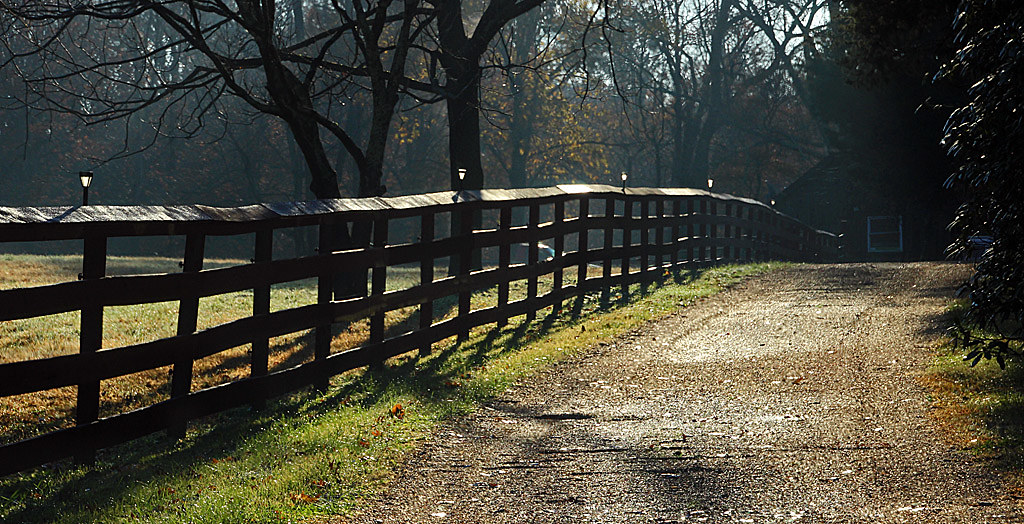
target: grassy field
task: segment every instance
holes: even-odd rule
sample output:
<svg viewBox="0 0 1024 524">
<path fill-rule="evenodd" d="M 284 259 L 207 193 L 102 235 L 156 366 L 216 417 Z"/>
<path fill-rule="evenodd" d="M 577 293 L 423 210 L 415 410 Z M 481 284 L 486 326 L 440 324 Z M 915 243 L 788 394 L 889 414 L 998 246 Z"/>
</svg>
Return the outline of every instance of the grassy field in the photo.
<svg viewBox="0 0 1024 524">
<path fill-rule="evenodd" d="M 1017 497 L 1024 497 L 1024 362 L 1010 362 L 1005 371 L 993 360 L 983 360 L 973 368 L 964 359 L 964 351 L 949 344 L 943 347 L 924 381 L 933 390 L 934 416 L 942 425 L 953 444 L 977 455 L 991 460 L 997 469 L 1005 474 Z M 951 308 L 950 315 L 958 315 L 966 304 L 958 303 Z"/>
<path fill-rule="evenodd" d="M 0 363 L 37 359 L 76 353 L 78 349 L 79 315 L 78 311 L 43 317 L 0 323 Z M 0 444 L 73 425 L 76 389 L 68 387 L 14 397 L 0 398 Z M 178 302 L 105 307 L 103 348 L 113 348 L 174 336 L 176 329 Z M 169 398 L 171 368 L 164 367 L 103 381 L 101 385 L 100 417 L 105 417 L 143 407 Z M 81 258 L 76 256 L 49 256 L 0 255 L 0 288 L 36 286 L 74 280 L 80 270 Z M 250 345 L 242 345 L 195 362 L 193 391 L 248 377 Z M 252 292 L 244 291 L 200 299 L 198 328 L 202 329 L 249 316 L 252 310 Z M 271 339 L 270 370 L 288 368 L 312 359 L 312 338 L 310 330 Z M 108 260 L 107 275 L 155 274 L 180 271 L 177 259 L 159 258 L 112 257 Z M 276 311 L 316 303 L 316 280 L 309 279 L 274 286 L 271 295 L 271 310 Z M 366 341 L 368 323 L 364 320 L 336 328 L 331 350 L 337 352 L 357 347 Z M 418 319 L 415 307 L 387 313 L 386 324 L 389 333 L 411 330 Z M 388 290 L 403 289 L 419 284 L 419 268 L 399 268 L 388 270 Z M 474 296 L 473 308 L 496 304 L 496 290 L 490 290 Z M 453 298 L 435 303 L 437 320 L 453 316 Z M 247 263 L 241 260 L 209 260 L 204 267 L 213 268 Z M 525 282 L 512 285 L 512 298 L 525 292 Z M 445 268 L 438 267 L 436 274 L 444 276 Z M 550 277 L 542 282 L 550 287 Z"/>
<path fill-rule="evenodd" d="M 0 323 L 0 363 L 43 358 L 76 353 L 78 349 L 79 315 L 78 311 L 42 317 Z M 73 424 L 75 388 L 70 387 L 0 399 L 0 442 L 8 442 Z M 105 308 L 103 348 L 112 348 L 174 336 L 176 329 L 178 302 L 159 303 Z M 104 381 L 101 386 L 101 416 L 108 416 L 165 400 L 169 395 L 170 367 L 165 367 Z M 81 259 L 75 256 L 50 256 L 0 255 L 0 288 L 25 287 L 75 280 L 80 269 Z M 201 389 L 246 376 L 249 346 L 244 345 L 197 362 L 193 389 Z M 252 310 L 252 292 L 239 292 L 201 299 L 198 324 L 200 329 L 213 326 L 250 315 Z M 180 271 L 177 259 L 110 257 L 107 270 L 108 275 L 148 274 Z M 272 308 L 283 309 L 315 302 L 315 289 L 310 281 L 275 287 L 272 292 Z M 272 366 L 289 366 L 308 357 L 303 333 L 273 339 Z M 205 266 L 211 268 L 244 263 L 236 260 L 211 260 Z M 337 343 L 359 344 L 357 340 L 348 340 L 343 336 Z"/>
<path fill-rule="evenodd" d="M 443 418 L 462 413 L 505 389 L 512 381 L 584 347 L 629 330 L 719 290 L 744 277 L 772 269 L 770 264 L 718 268 L 680 278 L 678 283 L 661 287 L 631 304 L 598 310 L 596 300 L 586 300 L 583 317 L 550 316 L 526 325 L 516 318 L 502 331 L 486 326 L 475 330 L 467 343 L 441 342 L 430 356 L 421 359 L 413 353 L 392 359 L 380 371 L 358 370 L 334 377 L 327 392 L 302 391 L 274 400 L 258 412 L 243 407 L 195 423 L 185 439 L 172 444 L 159 434 L 101 452 L 96 466 L 53 465 L 0 479 L 0 522 L 315 522 L 325 516 L 344 514 L 389 479 L 394 464 Z M 0 327 L 0 360 L 8 361 L 77 350 L 77 313 L 24 321 L 43 324 Z M 135 310 L 111 311 L 105 321 L 105 346 L 164 336 L 172 331 L 176 304 L 139 306 Z M 8 439 L 68 423 L 71 406 L 25 395 L 3 399 L 2 429 Z M 78 271 L 73 258 L 3 257 L 0 261 L 5 286 L 47 283 L 74 278 Z M 107 411 L 152 403 L 166 395 L 166 369 L 149 375 L 104 382 L 104 401 Z M 206 326 L 247 315 L 251 309 L 251 292 L 214 297 L 202 303 L 200 323 Z M 244 347 L 216 362 L 197 364 L 197 389 L 246 373 Z M 292 365 L 309 357 L 306 336 L 301 334 L 275 342 L 277 365 Z M 316 293 L 308 283 L 275 288 L 271 304 L 274 309 L 309 303 Z M 365 326 L 357 323 L 338 330 L 332 345 L 335 351 L 358 344 L 365 336 Z M 147 272 L 177 261 L 114 259 L 110 270 Z M 475 308 L 494 301 L 494 289 L 474 296 Z M 398 312 L 388 321 L 395 327 L 409 320 L 409 312 Z M 67 388 L 54 398 L 73 398 L 73 388 Z M 526 283 L 514 283 L 514 297 Z M 393 281 L 400 286 L 399 270 Z M 44 333 L 32 335 L 33 326 Z"/>
</svg>

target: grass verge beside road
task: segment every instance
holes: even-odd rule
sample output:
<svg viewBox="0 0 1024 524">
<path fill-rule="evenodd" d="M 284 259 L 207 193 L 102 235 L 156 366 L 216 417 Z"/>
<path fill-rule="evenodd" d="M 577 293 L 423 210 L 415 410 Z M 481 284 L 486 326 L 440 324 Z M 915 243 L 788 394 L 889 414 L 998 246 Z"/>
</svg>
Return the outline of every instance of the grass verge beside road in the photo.
<svg viewBox="0 0 1024 524">
<path fill-rule="evenodd" d="M 678 283 L 655 287 L 652 292 L 618 308 L 594 310 L 575 320 L 564 315 L 527 324 L 515 319 L 505 329 L 478 329 L 466 344 L 437 347 L 431 355 L 420 359 L 414 353 L 391 359 L 381 371 L 357 370 L 334 378 L 327 392 L 302 391 L 274 400 L 261 411 L 238 409 L 205 419 L 178 443 L 162 442 L 163 437 L 153 436 L 101 452 L 95 467 L 52 466 L 0 479 L 0 522 L 313 522 L 352 511 L 360 499 L 377 491 L 389 479 L 402 454 L 417 445 L 441 419 L 464 413 L 501 392 L 517 379 L 579 350 L 626 332 L 750 276 L 776 268 L 778 263 L 714 268 L 681 278 Z"/>
<path fill-rule="evenodd" d="M 1009 362 L 1005 371 L 993 360 L 983 360 L 973 367 L 964 360 L 963 351 L 948 344 L 941 348 L 932 367 L 922 379 L 932 391 L 933 416 L 942 425 L 952 444 L 985 459 L 991 460 L 996 470 L 1004 474 L 1014 497 L 1024 499 L 1024 362 Z M 958 315 L 965 304 L 956 304 L 951 309 L 950 315 Z"/>
</svg>

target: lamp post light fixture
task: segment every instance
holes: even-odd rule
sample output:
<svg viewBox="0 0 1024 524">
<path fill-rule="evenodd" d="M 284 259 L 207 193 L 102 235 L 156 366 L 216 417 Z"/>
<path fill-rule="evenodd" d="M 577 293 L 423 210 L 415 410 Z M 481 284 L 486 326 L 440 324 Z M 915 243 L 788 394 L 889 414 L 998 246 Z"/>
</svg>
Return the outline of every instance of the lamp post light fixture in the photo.
<svg viewBox="0 0 1024 524">
<path fill-rule="evenodd" d="M 82 197 L 82 206 L 88 205 L 88 190 L 92 182 L 94 174 L 92 171 L 80 171 L 79 176 L 81 184 L 83 190 Z"/>
<path fill-rule="evenodd" d="M 709 178 L 708 177 L 707 182 L 708 187 L 710 190 L 713 186 L 713 179 Z"/>
<path fill-rule="evenodd" d="M 628 175 L 626 172 L 622 172 L 621 174 L 622 188 L 623 192 L 625 192 L 627 183 Z"/>
</svg>

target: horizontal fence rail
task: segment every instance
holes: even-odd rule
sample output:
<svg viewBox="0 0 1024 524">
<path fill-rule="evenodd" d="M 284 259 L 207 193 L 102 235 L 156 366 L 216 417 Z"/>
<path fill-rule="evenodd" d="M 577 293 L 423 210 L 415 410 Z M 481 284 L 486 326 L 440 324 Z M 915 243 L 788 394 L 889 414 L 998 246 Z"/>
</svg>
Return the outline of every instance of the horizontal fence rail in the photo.
<svg viewBox="0 0 1024 524">
<path fill-rule="evenodd" d="M 615 288 L 628 297 L 630 284 L 652 284 L 674 271 L 730 262 L 770 260 L 827 261 L 836 257 L 836 236 L 811 228 L 757 201 L 692 189 L 622 189 L 597 185 L 567 185 L 538 189 L 462 191 L 395 197 L 264 204 L 233 208 L 198 206 L 103 206 L 0 209 L 0 242 L 83 240 L 82 272 L 78 281 L 0 291 L 0 322 L 80 312 L 79 352 L 46 358 L 0 363 L 0 398 L 73 386 L 77 392 L 74 425 L 0 445 L 0 474 L 7 474 L 70 456 L 88 462 L 97 450 L 160 431 L 180 439 L 191 420 L 236 407 L 258 405 L 266 399 L 308 386 L 325 387 L 329 377 L 415 350 L 428 354 L 433 344 L 451 337 L 465 338 L 472 328 L 489 324 L 504 325 L 510 318 L 524 315 L 530 320 L 542 308 L 560 309 L 566 300 L 596 293 L 607 304 Z M 106 276 L 108 238 L 185 236 L 182 272 L 153 275 Z M 103 348 L 104 308 L 177 301 L 176 335 L 118 347 Z M 138 409 L 100 417 L 100 389 L 103 381 L 164 367 L 172 368 L 168 398 Z M 240 346 L 249 346 L 249 377 L 193 391 L 194 362 Z M 200 299 L 235 292 L 252 292 L 252 315 L 197 330 Z M 220 236 L 253 235 L 253 258 L 250 264 L 204 269 L 206 246 Z M 268 363 L 271 338 L 306 331 L 313 333 L 313 359 L 290 367 L 272 370 Z M 273 260 L 275 231 L 314 226 L 321 232 L 318 255 Z M 315 302 L 272 311 L 271 286 L 315 278 L 317 291 Z M 369 336 L 359 347 L 331 352 L 332 325 L 369 319 Z M 385 331 L 385 313 L 414 308 L 418 320 L 401 332 Z M 418 269 L 419 284 L 388 290 L 388 269 L 398 267 Z M 472 293 L 497 287 L 495 305 L 471 310 Z M 332 250 L 341 227 L 364 232 L 364 237 Z M 456 314 L 438 320 L 435 305 L 449 297 L 457 297 Z M 335 293 L 339 274 L 356 283 L 356 292 L 340 296 Z M 526 297 L 511 301 L 509 283 L 525 281 Z M 550 278 L 549 292 L 540 294 L 537 282 Z"/>
</svg>

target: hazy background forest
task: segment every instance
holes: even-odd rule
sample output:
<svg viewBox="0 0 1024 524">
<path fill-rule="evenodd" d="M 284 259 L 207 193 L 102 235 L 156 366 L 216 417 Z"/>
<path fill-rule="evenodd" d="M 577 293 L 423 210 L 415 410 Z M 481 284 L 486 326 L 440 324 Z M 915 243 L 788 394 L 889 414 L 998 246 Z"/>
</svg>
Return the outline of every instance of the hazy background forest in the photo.
<svg viewBox="0 0 1024 524">
<path fill-rule="evenodd" d="M 814 100 L 828 96 L 814 74 L 837 69 L 835 39 L 830 37 L 830 15 L 839 5 L 821 0 L 643 0 L 611 4 L 547 0 L 501 27 L 482 55 L 479 93 L 482 187 L 533 187 L 564 183 L 619 183 L 620 172 L 628 172 L 630 185 L 707 187 L 767 201 L 836 147 L 825 116 Z M 90 194 L 91 204 L 179 204 L 238 205 L 255 202 L 312 199 L 309 170 L 286 122 L 247 103 L 216 82 L 195 81 L 194 71 L 210 67 L 208 58 L 192 51 L 152 11 L 104 25 L 83 16 L 70 16 L 60 33 L 66 45 L 32 53 L 47 33 L 39 23 L 5 23 L 0 120 L 0 205 L 73 205 L 79 202 L 78 170 L 96 171 Z M 389 196 L 450 189 L 449 131 L 443 97 L 408 84 L 399 89 L 386 142 L 380 181 Z M 357 144 L 366 144 L 374 115 L 373 86 L 358 52 L 358 35 L 344 33 L 330 46 L 339 63 L 348 63 L 354 72 L 318 78 L 313 89 L 318 111 L 346 129 Z M 338 25 L 340 16 L 331 4 L 298 0 L 278 4 L 273 26 L 278 46 L 302 52 L 313 48 L 287 47 Z M 324 139 L 324 149 L 338 175 L 341 196 L 360 196 L 358 168 L 339 140 Z M 413 46 L 404 66 L 407 77 L 429 85 L 438 68 L 435 51 L 426 43 Z M 466 1 L 461 9 L 467 28 L 482 15 L 483 3 Z M 428 17 L 418 38 L 427 41 L 438 39 Z M 159 89 L 175 83 L 189 84 L 188 89 Z"/>
</svg>

